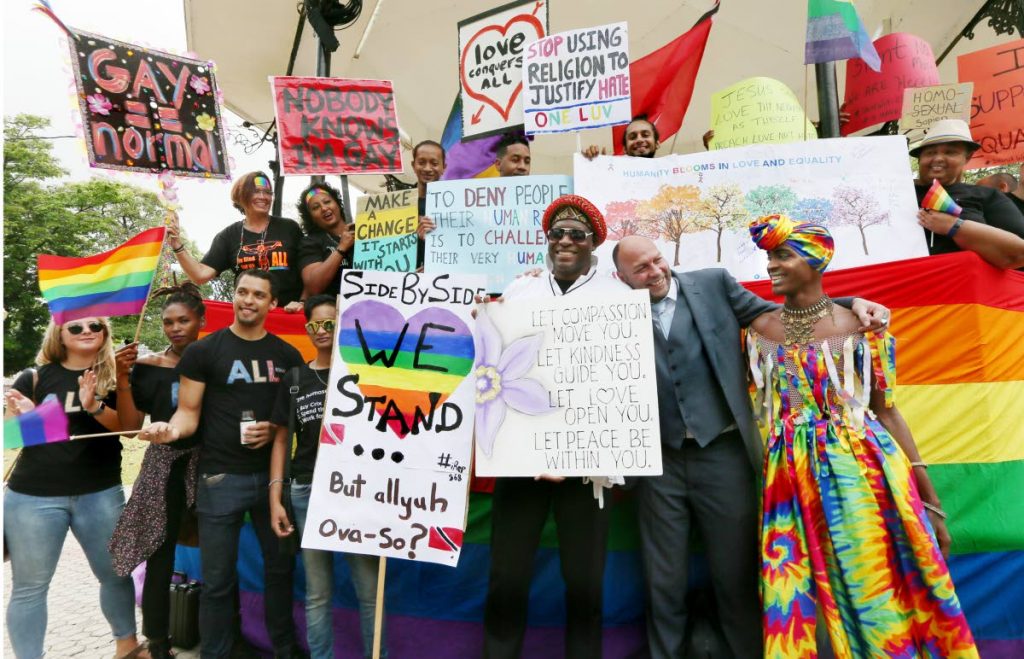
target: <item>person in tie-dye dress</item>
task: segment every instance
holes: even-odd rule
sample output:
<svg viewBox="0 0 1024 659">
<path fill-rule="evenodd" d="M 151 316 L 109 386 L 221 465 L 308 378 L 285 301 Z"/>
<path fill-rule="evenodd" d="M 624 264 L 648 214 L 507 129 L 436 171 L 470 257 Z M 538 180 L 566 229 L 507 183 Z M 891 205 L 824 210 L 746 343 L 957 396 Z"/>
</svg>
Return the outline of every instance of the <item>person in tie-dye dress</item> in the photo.
<svg viewBox="0 0 1024 659">
<path fill-rule="evenodd" d="M 786 296 L 784 308 L 757 318 L 745 338 L 751 369 L 754 409 L 766 437 L 761 528 L 761 586 L 766 657 L 817 657 L 816 626 L 823 619 L 835 657 L 978 657 L 973 638 L 961 609 L 945 560 L 951 542 L 939 501 L 905 420 L 894 406 L 895 340 L 889 333 L 860 334 L 856 317 L 844 308 L 832 305 L 822 288 L 822 275 L 832 256 L 835 244 L 826 228 L 775 215 L 750 223 L 753 242 L 768 252 L 768 270 L 774 294 Z"/>
</svg>

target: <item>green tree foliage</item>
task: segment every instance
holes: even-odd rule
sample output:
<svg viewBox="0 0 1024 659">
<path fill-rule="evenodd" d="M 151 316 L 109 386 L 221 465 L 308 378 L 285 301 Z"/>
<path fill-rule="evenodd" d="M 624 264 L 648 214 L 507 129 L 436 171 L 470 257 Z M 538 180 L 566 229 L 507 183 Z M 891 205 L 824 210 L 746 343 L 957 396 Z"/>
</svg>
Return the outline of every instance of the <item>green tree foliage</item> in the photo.
<svg viewBox="0 0 1024 659">
<path fill-rule="evenodd" d="M 780 214 L 790 215 L 798 201 L 798 197 L 790 187 L 785 185 L 765 185 L 754 188 L 747 194 L 745 202 L 747 210 L 754 219 L 769 215 Z"/>
</svg>

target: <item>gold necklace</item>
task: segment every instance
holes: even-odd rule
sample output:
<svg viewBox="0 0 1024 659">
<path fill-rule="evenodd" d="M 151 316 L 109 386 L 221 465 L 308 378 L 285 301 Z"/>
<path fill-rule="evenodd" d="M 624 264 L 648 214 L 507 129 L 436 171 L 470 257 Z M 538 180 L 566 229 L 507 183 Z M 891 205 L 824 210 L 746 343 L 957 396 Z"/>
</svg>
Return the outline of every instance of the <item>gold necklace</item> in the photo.
<svg viewBox="0 0 1024 659">
<path fill-rule="evenodd" d="M 810 343 L 813 339 L 814 331 L 814 324 L 819 320 L 827 316 L 831 317 L 833 313 L 833 302 L 829 296 L 826 295 L 809 307 L 796 309 L 784 305 L 781 314 L 781 320 L 784 329 L 785 343 L 789 345 Z"/>
</svg>

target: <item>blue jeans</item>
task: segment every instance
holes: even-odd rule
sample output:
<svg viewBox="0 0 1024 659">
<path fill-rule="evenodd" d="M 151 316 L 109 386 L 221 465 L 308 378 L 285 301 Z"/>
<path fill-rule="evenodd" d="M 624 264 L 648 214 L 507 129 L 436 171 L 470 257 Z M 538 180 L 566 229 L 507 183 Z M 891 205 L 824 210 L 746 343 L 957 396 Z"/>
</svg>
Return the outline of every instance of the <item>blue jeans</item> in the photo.
<svg viewBox="0 0 1024 659">
<path fill-rule="evenodd" d="M 119 577 L 115 573 L 107 547 L 125 502 L 122 486 L 118 485 L 98 492 L 74 496 L 35 496 L 23 494 L 7 489 L 4 499 L 4 523 L 12 567 L 12 595 L 7 610 L 6 619 L 7 629 L 17 659 L 36 659 L 42 656 L 47 622 L 47 594 L 69 527 L 83 549 L 93 573 L 100 582 L 100 606 L 116 640 L 135 636 L 134 587 L 131 577 Z"/>
<path fill-rule="evenodd" d="M 302 549 L 302 556 L 306 577 L 306 596 L 305 607 L 307 627 L 307 638 L 312 659 L 333 659 L 332 597 L 334 552 L 320 550 Z M 372 651 L 379 558 L 375 556 L 356 554 L 343 554 L 349 566 L 353 584 L 357 597 L 364 658 L 372 657 Z M 309 504 L 311 485 L 292 483 L 291 488 L 292 502 L 296 518 L 296 528 L 300 536 L 305 525 Z M 381 657 L 387 657 L 385 629 L 382 616 L 381 641 Z"/>
<path fill-rule="evenodd" d="M 265 589 L 264 594 L 265 622 L 275 653 L 289 656 L 295 642 L 292 614 L 292 578 L 294 561 L 292 557 L 280 555 L 278 539 L 271 529 L 269 518 L 268 477 L 265 472 L 249 474 L 200 474 L 197 491 L 197 512 L 203 583 L 200 605 L 201 658 L 206 659 L 221 659 L 230 656 L 235 627 L 235 593 L 238 582 L 237 564 L 240 532 L 247 511 L 251 516 L 253 527 L 259 541 L 263 556 Z"/>
</svg>

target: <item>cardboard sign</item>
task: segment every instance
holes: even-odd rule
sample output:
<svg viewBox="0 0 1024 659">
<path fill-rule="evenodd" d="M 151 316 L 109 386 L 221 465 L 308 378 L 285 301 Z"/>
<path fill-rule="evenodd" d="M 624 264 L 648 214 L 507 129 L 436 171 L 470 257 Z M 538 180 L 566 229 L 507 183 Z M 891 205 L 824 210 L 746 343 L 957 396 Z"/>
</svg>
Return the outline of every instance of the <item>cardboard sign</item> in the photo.
<svg viewBox="0 0 1024 659">
<path fill-rule="evenodd" d="M 715 135 L 709 147 L 714 150 L 767 143 L 782 143 L 817 139 L 817 133 L 794 94 L 785 84 L 767 77 L 755 77 L 746 79 L 712 95 L 712 129 Z"/>
<path fill-rule="evenodd" d="M 974 93 L 971 111 L 970 127 L 973 139 L 981 145 L 968 164 L 968 168 L 974 168 L 1010 164 L 1024 161 L 1024 91 L 1024 39 L 1018 40 L 958 57 L 959 81 L 964 82 L 970 81 L 974 83 Z"/>
<path fill-rule="evenodd" d="M 335 351 L 324 410 L 324 417 L 302 547 L 401 558 L 455 566 L 458 562 L 465 525 L 475 401 L 473 296 L 484 293 L 483 278 L 346 270 L 342 277 Z"/>
<path fill-rule="evenodd" d="M 99 168 L 150 173 L 172 172 L 176 175 L 210 178 L 229 178 L 228 160 L 213 64 L 119 41 L 88 32 L 72 30 L 80 39 L 68 39 L 90 165 Z"/>
<path fill-rule="evenodd" d="M 478 396 L 475 473 L 484 476 L 535 476 L 541 474 L 570 476 L 653 475 L 662 474 L 652 318 L 648 292 L 624 289 L 615 293 L 584 294 L 536 299 L 508 300 L 500 304 L 490 304 L 478 313 L 478 344 L 487 354 L 478 356 Z"/>
<path fill-rule="evenodd" d="M 527 133 L 556 133 L 630 123 L 631 117 L 630 78 L 627 23 L 621 23 L 564 32 L 537 40 L 528 46 L 524 64 L 524 120 Z"/>
<path fill-rule="evenodd" d="M 874 42 L 882 62 L 881 72 L 872 71 L 861 59 L 850 59 L 847 64 L 844 109 L 850 116 L 850 120 L 841 126 L 841 132 L 844 136 L 884 122 L 898 120 L 901 116 L 904 89 L 938 85 L 940 81 L 932 50 L 927 41 L 908 33 L 894 33 L 883 36 Z"/>
<path fill-rule="evenodd" d="M 904 90 L 903 107 L 899 125 L 901 134 L 913 130 L 922 130 L 927 129 L 936 122 L 943 119 L 960 119 L 969 122 L 973 89 L 973 83 L 963 83 L 959 84 L 939 85 L 919 88 L 908 88 Z"/>
<path fill-rule="evenodd" d="M 669 264 L 680 271 L 712 267 L 726 268 L 738 280 L 766 279 L 767 255 L 751 243 L 748 227 L 751 220 L 779 212 L 795 219 L 825 224 L 834 236 L 836 249 L 829 271 L 928 255 L 924 232 L 916 221 L 918 207 L 905 137 L 899 136 L 826 139 L 777 145 L 762 145 L 652 159 L 600 156 L 590 162 L 577 153 L 574 164 L 574 192 L 591 200 L 604 214 L 610 238 L 597 249 L 598 267 L 611 272 L 611 251 L 619 237 L 632 234 L 647 235 L 658 245 Z"/>
<path fill-rule="evenodd" d="M 523 124 L 523 79 L 522 70 L 524 56 L 529 45 L 547 35 L 548 15 L 547 1 L 519 0 L 458 22 L 459 48 L 459 70 L 461 93 L 463 139 L 494 134 Z"/>
<path fill-rule="evenodd" d="M 403 171 L 400 140 L 393 88 L 390 81 L 308 77 L 271 77 L 282 170 L 283 175 L 359 174 L 399 173 Z"/>
<path fill-rule="evenodd" d="M 410 272 L 416 269 L 418 210 L 418 197 L 415 189 L 362 196 L 358 201 L 355 222 L 354 269 L 379 270 L 397 272 Z"/>
<path fill-rule="evenodd" d="M 426 213 L 435 221 L 436 229 L 427 235 L 424 268 L 427 273 L 440 272 L 480 274 L 487 276 L 487 292 L 498 293 L 519 274 L 528 269 L 545 266 L 548 242 L 542 227 L 543 212 L 554 198 L 572 192 L 571 177 L 558 175 L 538 175 L 526 177 L 510 177 L 434 182 L 428 183 Z"/>
</svg>

